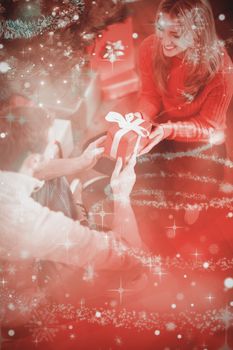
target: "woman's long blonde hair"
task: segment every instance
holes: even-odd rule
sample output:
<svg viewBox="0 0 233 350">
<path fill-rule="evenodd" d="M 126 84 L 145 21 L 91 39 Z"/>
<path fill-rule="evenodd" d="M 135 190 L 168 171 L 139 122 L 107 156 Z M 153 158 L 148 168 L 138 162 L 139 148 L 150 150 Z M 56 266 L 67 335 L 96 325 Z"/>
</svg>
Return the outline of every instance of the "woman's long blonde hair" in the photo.
<svg viewBox="0 0 233 350">
<path fill-rule="evenodd" d="M 223 51 L 223 43 L 218 39 L 212 10 L 208 0 L 162 0 L 158 8 L 156 16 L 156 25 L 162 12 L 180 21 L 184 32 L 192 31 L 194 45 L 185 51 L 183 63 L 188 65 L 188 76 L 186 76 L 184 84 L 186 95 L 195 97 L 204 86 L 207 83 L 213 78 L 221 66 Z M 156 40 L 154 62 L 155 78 L 160 90 L 167 93 L 167 81 L 171 60 L 165 57 L 162 50 L 162 46 L 160 40 Z"/>
</svg>

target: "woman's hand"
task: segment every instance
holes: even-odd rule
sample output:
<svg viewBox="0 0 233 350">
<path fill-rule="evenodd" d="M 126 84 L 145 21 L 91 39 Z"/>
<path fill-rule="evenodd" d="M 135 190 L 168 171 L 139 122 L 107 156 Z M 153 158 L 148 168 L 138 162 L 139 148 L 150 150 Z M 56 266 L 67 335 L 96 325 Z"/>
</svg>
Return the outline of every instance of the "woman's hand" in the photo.
<svg viewBox="0 0 233 350">
<path fill-rule="evenodd" d="M 106 139 L 106 136 L 102 136 L 95 141 L 89 144 L 88 146 L 79 158 L 79 160 L 82 166 L 82 169 L 85 170 L 93 168 L 97 162 L 99 158 L 103 155 L 104 151 L 104 149 L 103 144 Z"/>
<path fill-rule="evenodd" d="M 131 193 L 136 180 L 136 176 L 134 168 L 136 164 L 136 157 L 134 154 L 130 159 L 128 163 L 124 168 L 122 171 L 122 167 L 123 163 L 122 158 L 118 158 L 116 164 L 116 165 L 111 178 L 110 183 L 113 193 L 113 195 L 114 199 L 122 201 L 128 201 L 129 199 L 130 193 Z"/>
<path fill-rule="evenodd" d="M 164 129 L 161 125 L 157 125 L 155 129 L 149 136 L 150 141 L 148 145 L 143 149 L 141 151 L 139 154 L 139 156 L 140 156 L 149 152 L 150 152 L 153 147 L 154 147 L 165 138 L 165 134 Z"/>
</svg>

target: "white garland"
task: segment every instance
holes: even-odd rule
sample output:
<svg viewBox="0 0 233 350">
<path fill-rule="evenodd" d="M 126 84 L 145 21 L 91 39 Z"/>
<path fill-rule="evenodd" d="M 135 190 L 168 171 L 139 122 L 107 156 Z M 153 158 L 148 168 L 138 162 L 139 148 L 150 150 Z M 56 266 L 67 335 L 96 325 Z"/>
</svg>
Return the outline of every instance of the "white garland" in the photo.
<svg viewBox="0 0 233 350">
<path fill-rule="evenodd" d="M 67 27 L 69 24 L 77 22 L 80 20 L 79 14 L 83 12 L 85 5 L 83 0 L 73 0 L 69 10 L 69 13 L 65 13 L 65 17 L 63 20 L 62 15 L 64 13 L 60 12 L 56 13 L 52 12 L 52 14 L 48 16 L 41 16 L 40 18 L 31 20 L 23 20 L 19 19 L 13 20 L 4 20 L 0 21 L 0 37 L 11 40 L 16 39 L 27 39 L 32 38 L 42 33 L 46 30 L 56 31 L 58 29 Z"/>
</svg>

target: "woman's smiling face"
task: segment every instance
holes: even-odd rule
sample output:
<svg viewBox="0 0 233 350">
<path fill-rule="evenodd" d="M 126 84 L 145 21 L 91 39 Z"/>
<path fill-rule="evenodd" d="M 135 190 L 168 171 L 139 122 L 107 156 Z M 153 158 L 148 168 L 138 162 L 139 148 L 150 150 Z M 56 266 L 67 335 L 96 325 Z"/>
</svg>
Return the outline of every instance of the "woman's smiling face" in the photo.
<svg viewBox="0 0 233 350">
<path fill-rule="evenodd" d="M 184 32 L 184 29 L 181 24 L 179 20 L 173 18 L 169 15 L 165 13 L 160 13 L 156 26 L 157 32 L 158 37 L 161 41 L 163 52 L 166 57 L 173 57 L 179 55 L 184 52 L 190 47 L 193 46 L 193 38 L 192 31 Z"/>
</svg>

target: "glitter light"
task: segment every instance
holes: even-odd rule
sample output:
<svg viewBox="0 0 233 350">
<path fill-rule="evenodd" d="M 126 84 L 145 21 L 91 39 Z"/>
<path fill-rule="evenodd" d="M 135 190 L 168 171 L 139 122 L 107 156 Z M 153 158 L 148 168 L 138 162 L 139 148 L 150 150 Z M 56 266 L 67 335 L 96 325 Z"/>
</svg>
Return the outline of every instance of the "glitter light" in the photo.
<svg viewBox="0 0 233 350">
<path fill-rule="evenodd" d="M 206 269 L 210 268 L 209 267 L 209 263 L 208 262 L 204 262 L 203 264 L 203 268 Z"/>
<path fill-rule="evenodd" d="M 10 65 L 6 62 L 0 62 L 0 73 L 7 73 L 10 69 L 11 71 L 11 69 Z"/>
<path fill-rule="evenodd" d="M 216 298 L 214 297 L 210 294 L 206 297 L 204 298 L 208 299 L 208 300 L 210 303 Z"/>
<path fill-rule="evenodd" d="M 15 331 L 12 329 L 11 328 L 8 332 L 8 335 L 11 337 L 15 335 Z"/>
<path fill-rule="evenodd" d="M 172 229 L 174 234 L 175 236 L 176 234 L 176 230 L 178 229 L 182 229 L 185 227 L 177 226 L 176 224 L 174 219 L 174 221 L 173 226 L 168 226 L 165 228 Z"/>
<path fill-rule="evenodd" d="M 231 277 L 229 277 L 225 279 L 224 282 L 224 286 L 228 289 L 232 289 L 233 287 L 233 278 Z"/>
<path fill-rule="evenodd" d="M 0 133 L 0 138 L 3 139 L 5 139 L 7 137 L 7 133 L 3 132 Z"/>
<path fill-rule="evenodd" d="M 198 257 L 202 256 L 202 254 L 197 251 L 197 248 L 195 252 L 196 253 L 194 253 L 191 255 L 195 256 L 196 260 L 197 263 Z"/>
<path fill-rule="evenodd" d="M 120 279 L 120 283 L 119 288 L 115 289 L 110 289 L 107 291 L 115 292 L 119 293 L 120 304 L 122 304 L 123 295 L 125 292 L 129 292 L 133 291 L 129 289 L 124 289 L 122 285 L 122 279 Z"/>
<path fill-rule="evenodd" d="M 3 277 L 0 281 L 0 283 L 4 288 L 5 286 L 8 282 L 9 281 L 6 281 Z"/>
<path fill-rule="evenodd" d="M 224 21 L 226 18 L 225 14 L 220 14 L 218 17 L 220 21 Z"/>
</svg>

